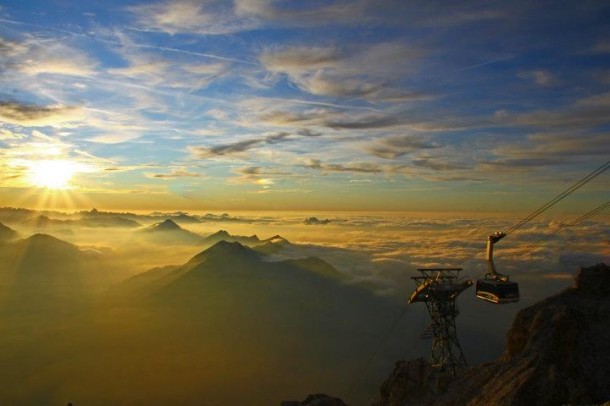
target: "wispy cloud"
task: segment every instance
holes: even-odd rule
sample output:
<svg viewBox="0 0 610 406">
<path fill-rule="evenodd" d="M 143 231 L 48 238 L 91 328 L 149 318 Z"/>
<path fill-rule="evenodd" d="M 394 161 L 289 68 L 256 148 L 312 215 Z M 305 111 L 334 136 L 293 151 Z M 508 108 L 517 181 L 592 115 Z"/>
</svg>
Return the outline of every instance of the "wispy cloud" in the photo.
<svg viewBox="0 0 610 406">
<path fill-rule="evenodd" d="M 392 82 L 399 79 L 400 75 L 413 70 L 422 55 L 421 51 L 400 43 L 379 43 L 341 51 L 335 47 L 308 47 L 298 46 L 279 49 L 265 49 L 260 56 L 261 62 L 266 69 L 277 74 L 286 74 L 292 82 L 304 91 L 311 94 L 338 97 L 352 97 L 376 100 L 401 100 L 406 101 L 430 99 L 431 95 L 426 93 L 397 88 Z M 376 63 L 383 59 L 383 64 Z"/>
<path fill-rule="evenodd" d="M 432 141 L 426 137 L 415 135 L 403 135 L 401 136 L 393 136 L 381 139 L 377 141 L 372 145 L 366 146 L 364 149 L 374 155 L 381 158 L 388 159 L 394 159 L 410 153 L 424 149 L 431 149 L 441 147 L 438 143 Z"/>
<path fill-rule="evenodd" d="M 228 144 L 219 145 L 211 147 L 191 147 L 190 150 L 197 158 L 207 158 L 223 156 L 236 155 L 265 144 L 274 144 L 287 141 L 296 137 L 317 137 L 322 134 L 306 129 L 302 129 L 294 133 L 284 132 L 280 132 L 272 133 L 260 138 L 250 139 Z"/>
<path fill-rule="evenodd" d="M 189 172 L 183 169 L 175 169 L 167 173 L 147 173 L 146 176 L 153 179 L 165 179 L 186 178 L 199 178 L 203 175 L 199 174 L 201 173 Z"/>
<path fill-rule="evenodd" d="M 97 63 L 85 52 L 77 48 L 71 47 L 56 40 L 48 41 L 44 42 L 35 38 L 31 38 L 21 41 L 10 41 L 0 38 L 0 54 L 6 58 L 2 65 L 6 69 L 17 71 L 27 75 L 34 76 L 45 74 L 76 76 L 90 76 L 94 74 L 97 68 Z"/>
<path fill-rule="evenodd" d="M 558 81 L 556 77 L 552 73 L 547 70 L 538 69 L 536 70 L 522 71 L 518 73 L 518 77 L 530 80 L 534 83 L 539 86 L 550 86 L 556 84 Z"/>
<path fill-rule="evenodd" d="M 384 172 L 384 169 L 380 166 L 374 163 L 356 163 L 344 164 L 324 163 L 320 160 L 314 159 L 309 159 L 304 162 L 304 167 L 317 170 L 324 172 L 363 173 L 376 174 Z"/>
<path fill-rule="evenodd" d="M 146 30 L 163 31 L 171 34 L 184 33 L 209 34 L 224 34 L 247 30 L 256 27 L 255 22 L 246 17 L 239 17 L 235 15 L 229 2 L 209 0 L 203 1 L 179 0 L 170 0 L 162 2 L 128 7 L 127 10 L 134 14 L 138 22 L 138 28 Z"/>
<path fill-rule="evenodd" d="M 12 101 L 0 101 L 0 118 L 4 121 L 13 124 L 31 126 L 54 126 L 62 123 L 78 121 L 83 118 L 83 111 L 80 107 L 74 106 L 53 105 L 47 106 L 43 106 Z"/>
</svg>

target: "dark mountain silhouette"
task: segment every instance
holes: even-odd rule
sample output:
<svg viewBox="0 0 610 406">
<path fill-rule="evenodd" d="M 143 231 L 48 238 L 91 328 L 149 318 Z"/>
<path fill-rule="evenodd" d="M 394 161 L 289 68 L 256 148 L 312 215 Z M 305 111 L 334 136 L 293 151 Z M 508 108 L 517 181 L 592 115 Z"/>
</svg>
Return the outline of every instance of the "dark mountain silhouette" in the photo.
<svg viewBox="0 0 610 406">
<path fill-rule="evenodd" d="M 82 250 L 77 246 L 47 234 L 35 234 L 30 237 L 0 246 L 0 289 L 5 300 L 3 309 L 16 313 L 24 311 L 42 315 L 61 307 L 69 308 L 69 303 L 73 304 L 90 298 L 92 294 L 97 293 L 110 282 L 105 278 L 106 270 L 98 254 Z"/>
<path fill-rule="evenodd" d="M 171 219 L 167 219 L 161 222 L 157 223 L 156 223 L 148 227 L 146 230 L 149 231 L 153 232 L 158 231 L 173 231 L 182 230 L 182 228 L 172 220 Z"/>
<path fill-rule="evenodd" d="M 34 217 L 28 218 L 22 222 L 29 226 L 37 228 L 41 228 L 41 229 L 50 227 L 65 226 L 71 223 L 65 220 L 55 219 L 51 218 L 46 215 L 39 215 Z"/>
<path fill-rule="evenodd" d="M 232 382 L 236 375 L 250 377 L 240 381 L 240 390 L 223 389 L 219 386 L 209 387 L 209 391 L 222 391 L 223 404 L 276 405 L 297 393 L 302 393 L 303 387 L 319 388 L 346 387 L 355 367 L 361 366 L 363 348 L 372 348 L 379 339 L 379 331 L 385 330 L 400 310 L 400 304 L 372 294 L 369 290 L 349 285 L 336 269 L 319 258 L 310 258 L 273 262 L 265 255 L 237 242 L 222 241 L 196 255 L 182 266 L 158 268 L 132 278 L 117 286 L 116 291 L 126 294 L 125 301 L 133 304 L 134 312 L 154 318 L 154 333 L 148 334 L 146 340 L 154 340 L 155 346 L 162 347 L 166 357 L 181 358 L 180 371 L 204 367 L 224 382 Z M 385 348 L 390 353 L 403 353 L 404 342 L 397 340 Z M 190 357 L 179 355 L 192 350 Z"/>
<path fill-rule="evenodd" d="M 179 223 L 189 224 L 196 223 L 200 223 L 201 221 L 195 217 L 184 213 L 178 213 L 180 214 L 173 215 L 169 218 L 172 220 Z"/>
<path fill-rule="evenodd" d="M 230 235 L 227 231 L 223 230 L 219 230 L 219 231 L 207 237 L 203 241 L 203 246 L 211 246 L 221 241 L 232 242 L 238 242 L 242 244 L 248 245 L 252 245 L 260 243 L 259 239 L 256 235 L 250 236 L 246 236 Z"/>
<path fill-rule="evenodd" d="M 285 401 L 281 403 L 281 406 L 347 406 L 342 400 L 338 398 L 334 398 L 324 394 L 316 394 L 310 395 L 302 402 L 298 401 Z"/>
<path fill-rule="evenodd" d="M 208 213 L 198 217 L 201 221 L 210 222 L 222 222 L 245 223 L 251 223 L 254 221 L 251 219 L 237 217 L 233 217 L 226 213 L 219 215 L 212 214 Z"/>
<path fill-rule="evenodd" d="M 202 237 L 181 227 L 171 219 L 167 219 L 137 231 L 139 235 L 146 236 L 149 241 L 160 243 L 172 243 L 195 244 L 200 244 L 202 241 Z"/>
<path fill-rule="evenodd" d="M 6 207 L 2 207 L 0 210 L 0 221 L 7 223 L 20 223 L 37 216 L 37 212 L 29 209 L 19 208 Z"/>
<path fill-rule="evenodd" d="M 270 255 L 274 254 L 291 245 L 289 241 L 279 235 L 276 235 L 272 237 L 264 240 L 261 240 L 259 244 L 253 247 L 255 250 L 264 254 Z"/>
<path fill-rule="evenodd" d="M 303 223 L 306 225 L 325 225 L 331 222 L 331 220 L 327 219 L 321 220 L 316 217 L 308 217 L 310 218 L 306 218 Z"/>
<path fill-rule="evenodd" d="M 16 231 L 5 225 L 1 223 L 0 224 L 0 242 L 4 241 L 8 241 L 17 238 L 18 234 Z"/>
<path fill-rule="evenodd" d="M 380 398 L 374 406 L 433 405 L 515 405 L 601 404 L 610 400 L 610 346 L 607 341 L 610 331 L 610 268 L 603 263 L 593 267 L 581 269 L 576 279 L 575 286 L 519 311 L 507 336 L 504 355 L 496 361 L 470 368 L 455 378 L 440 375 L 422 359 L 398 362 L 392 374 L 383 384 Z"/>
<path fill-rule="evenodd" d="M 150 214 L 145 216 L 146 217 L 151 220 L 161 221 L 169 219 L 175 222 L 182 224 L 188 224 L 199 223 L 202 221 L 195 216 L 188 215 L 188 213 L 180 212 L 168 213 L 154 212 Z"/>
<path fill-rule="evenodd" d="M 51 264 L 58 261 L 62 262 L 68 262 L 76 260 L 81 253 L 80 249 L 75 245 L 47 234 L 38 233 L 19 241 L 13 244 L 13 248 L 21 254 L 21 259 L 26 261 L 31 260 Z"/>
<path fill-rule="evenodd" d="M 116 213 L 106 212 L 101 212 L 94 209 L 94 210 L 81 212 L 81 219 L 77 220 L 73 220 L 73 223 L 88 227 L 119 227 L 132 228 L 139 227 L 142 225 L 134 220 L 122 216 Z"/>
</svg>

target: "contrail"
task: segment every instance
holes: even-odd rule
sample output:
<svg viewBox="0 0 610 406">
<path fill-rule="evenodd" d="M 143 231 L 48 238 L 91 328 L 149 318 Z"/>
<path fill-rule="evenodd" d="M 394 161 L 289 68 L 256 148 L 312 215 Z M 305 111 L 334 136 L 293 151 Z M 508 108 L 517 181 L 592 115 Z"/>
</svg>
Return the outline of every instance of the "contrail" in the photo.
<svg viewBox="0 0 610 406">
<path fill-rule="evenodd" d="M 502 61 L 515 58 L 515 55 L 507 55 L 509 56 L 505 56 L 498 58 L 486 61 L 478 64 L 472 65 L 462 68 L 455 70 L 454 71 L 454 72 L 458 72 L 477 68 L 483 66 Z"/>
<path fill-rule="evenodd" d="M 181 49 L 177 48 L 157 46 L 137 43 L 131 43 L 130 45 L 138 48 L 147 49 L 156 49 L 161 51 L 179 53 L 188 55 L 220 60 L 229 62 L 233 62 L 253 66 L 259 66 L 259 63 L 245 60 L 218 55 Z M 34 27 L 69 35 L 89 38 L 93 38 L 93 35 L 60 29 L 53 27 L 37 24 L 23 22 L 19 21 L 0 18 L 0 22 L 18 25 L 22 25 Z M 123 46 L 122 42 L 95 37 L 96 40 L 107 44 Z"/>
</svg>

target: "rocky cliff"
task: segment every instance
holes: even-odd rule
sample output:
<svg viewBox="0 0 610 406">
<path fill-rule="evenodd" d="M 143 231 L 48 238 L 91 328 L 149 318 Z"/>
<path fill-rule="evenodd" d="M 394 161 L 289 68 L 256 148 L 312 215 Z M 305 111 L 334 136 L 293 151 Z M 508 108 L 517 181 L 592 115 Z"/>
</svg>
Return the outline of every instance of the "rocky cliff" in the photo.
<svg viewBox="0 0 610 406">
<path fill-rule="evenodd" d="M 347 406 L 342 400 L 323 394 L 316 394 L 310 395 L 302 402 L 298 401 L 286 401 L 282 402 L 281 406 Z"/>
<path fill-rule="evenodd" d="M 523 310 L 518 313 L 508 333 L 504 355 L 496 361 L 470 368 L 455 378 L 439 374 L 422 359 L 398 362 L 392 374 L 383 384 L 375 406 L 440 405 L 467 405 L 471 406 L 496 405 L 558 405 L 581 404 L 595 405 L 610 401 L 610 292 L 610 268 L 604 264 L 581 269 L 573 287 Z"/>
</svg>

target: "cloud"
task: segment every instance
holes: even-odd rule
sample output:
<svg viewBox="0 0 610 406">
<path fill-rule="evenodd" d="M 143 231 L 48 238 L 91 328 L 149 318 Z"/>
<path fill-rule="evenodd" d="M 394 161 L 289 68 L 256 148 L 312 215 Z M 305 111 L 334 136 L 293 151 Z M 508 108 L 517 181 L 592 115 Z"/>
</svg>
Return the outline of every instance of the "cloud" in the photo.
<svg viewBox="0 0 610 406">
<path fill-rule="evenodd" d="M 164 179 L 187 178 L 200 178 L 202 174 L 187 171 L 183 169 L 175 169 L 168 173 L 159 173 L 155 174 L 151 173 L 147 173 L 146 176 L 153 179 Z"/>
<path fill-rule="evenodd" d="M 401 43 L 385 43 L 369 44 L 340 50 L 335 47 L 315 47 L 295 46 L 278 49 L 265 49 L 259 56 L 261 63 L 268 70 L 276 74 L 286 74 L 290 80 L 302 90 L 311 94 L 321 96 L 364 98 L 368 100 L 405 101 L 428 99 L 433 96 L 424 92 L 409 91 L 396 84 L 405 73 L 411 72 L 422 55 L 421 51 Z"/>
<path fill-rule="evenodd" d="M 383 114 L 379 115 L 372 115 L 357 117 L 350 117 L 345 119 L 341 118 L 325 120 L 324 125 L 330 128 L 335 129 L 363 130 L 366 129 L 377 129 L 394 127 L 406 124 L 407 120 L 396 114 Z"/>
<path fill-rule="evenodd" d="M 54 126 L 62 123 L 78 121 L 83 118 L 83 112 L 81 108 L 74 106 L 54 105 L 46 106 L 42 106 L 11 101 L 0 101 L 0 120 L 13 124 L 25 126 Z"/>
<path fill-rule="evenodd" d="M 247 17 L 236 16 L 231 8 L 231 2 L 212 0 L 195 1 L 191 0 L 170 0 L 162 2 L 128 7 L 127 10 L 135 15 L 140 29 L 166 32 L 170 34 L 185 33 L 208 34 L 227 34 L 255 28 L 255 22 Z"/>
<path fill-rule="evenodd" d="M 468 169 L 472 168 L 472 165 L 468 165 L 455 161 L 454 159 L 442 157 L 440 158 L 420 157 L 412 160 L 413 164 L 417 166 L 438 171 L 453 171 L 463 169 Z"/>
<path fill-rule="evenodd" d="M 561 107 L 553 110 L 539 110 L 510 116 L 506 122 L 515 125 L 523 125 L 545 127 L 569 127 L 583 129 L 610 123 L 610 92 L 606 92 L 585 97 L 577 100 L 570 105 Z"/>
<path fill-rule="evenodd" d="M 530 80 L 539 86 L 550 86 L 556 84 L 558 81 L 550 71 L 540 69 L 538 70 L 532 70 L 519 72 L 518 75 L 519 78 L 526 79 Z"/>
<path fill-rule="evenodd" d="M 118 144 L 127 142 L 135 140 L 142 136 L 139 134 L 121 133 L 123 134 L 108 134 L 95 136 L 87 138 L 87 141 L 95 143 L 106 144 Z"/>
<path fill-rule="evenodd" d="M 428 138 L 416 135 L 403 135 L 401 136 L 394 136 L 381 139 L 374 143 L 373 145 L 365 147 L 364 149 L 375 156 L 386 159 L 394 159 L 410 153 L 424 149 L 440 148 L 440 145 L 429 140 Z"/>
<path fill-rule="evenodd" d="M 590 49 L 590 53 L 597 54 L 606 54 L 610 53 L 610 41 L 608 40 L 600 40 Z"/>
<path fill-rule="evenodd" d="M 197 158 L 207 158 L 221 156 L 238 154 L 254 147 L 258 145 L 264 141 L 261 139 L 251 139 L 228 144 L 211 147 L 191 147 L 191 150 Z"/>
<path fill-rule="evenodd" d="M 565 164 L 569 160 L 578 160 L 584 157 L 602 157 L 610 155 L 610 146 L 607 133 L 588 134 L 578 133 L 537 133 L 528 135 L 525 144 L 507 144 L 499 146 L 491 151 L 499 158 L 494 161 L 485 161 L 484 165 L 512 167 L 536 167 Z"/>
<path fill-rule="evenodd" d="M 312 94 L 316 95 L 338 97 L 375 98 L 379 96 L 386 85 L 381 83 L 369 83 L 365 82 L 361 79 L 353 78 L 346 78 L 336 74 L 322 71 L 317 71 L 316 73 L 298 78 L 296 82 L 302 89 Z"/>
<path fill-rule="evenodd" d="M 291 172 L 282 171 L 275 169 L 256 166 L 250 166 L 248 167 L 240 168 L 233 171 L 240 176 L 230 178 L 228 182 L 230 184 L 249 184 L 262 187 L 262 189 L 267 190 L 277 183 L 277 178 L 284 179 L 288 177 L 295 177 L 296 175 Z"/>
<path fill-rule="evenodd" d="M 418 23 L 423 26 L 440 27 L 448 27 L 480 22 L 498 20 L 507 18 L 507 14 L 501 10 L 481 9 L 479 10 L 453 10 L 426 18 L 423 19 Z"/>
<path fill-rule="evenodd" d="M 273 21 L 283 25 L 290 25 L 295 26 L 315 24 L 314 25 L 333 23 L 336 24 L 345 24 L 364 23 L 367 19 L 367 15 L 365 14 L 366 2 L 362 1 L 340 1 L 329 4 L 325 4 L 317 7 L 313 6 L 303 7 L 279 7 L 275 5 L 273 0 L 235 0 L 235 13 L 239 16 L 250 17 L 254 17 L 264 21 Z"/>
<path fill-rule="evenodd" d="M 125 37 L 123 37 L 123 46 L 120 50 L 121 55 L 130 63 L 127 67 L 107 69 L 109 74 L 123 76 L 137 81 L 148 88 L 163 87 L 194 90 L 205 87 L 228 72 L 229 64 L 225 62 L 208 63 L 177 61 L 164 58 L 160 55 L 149 52 L 142 52 L 139 47 Z"/>
<path fill-rule="evenodd" d="M 384 172 L 384 169 L 380 166 L 376 164 L 372 163 L 363 163 L 341 164 L 332 164 L 324 163 L 319 160 L 315 159 L 307 159 L 304 164 L 304 167 L 311 169 L 319 170 L 325 172 L 362 173 L 366 173 L 375 174 Z"/>
<path fill-rule="evenodd" d="M 265 123 L 282 126 L 290 126 L 311 124 L 315 125 L 320 124 L 322 118 L 328 115 L 328 111 L 321 109 L 310 109 L 306 111 L 290 110 L 274 110 L 265 112 L 260 115 L 260 119 Z"/>
<path fill-rule="evenodd" d="M 1 64 L 3 68 L 33 76 L 44 74 L 64 75 L 88 77 L 95 74 L 97 67 L 97 63 L 90 58 L 86 53 L 78 49 L 66 45 L 58 41 L 42 41 L 34 38 L 30 38 L 26 41 L 10 41 L 0 38 L 0 53 L 5 61 Z"/>
<path fill-rule="evenodd" d="M 16 140 L 25 138 L 25 134 L 18 133 L 5 129 L 0 128 L 0 141 L 7 140 Z"/>
<path fill-rule="evenodd" d="M 272 133 L 260 138 L 240 141 L 233 143 L 208 147 L 192 147 L 190 148 L 196 157 L 201 158 L 206 158 L 233 155 L 238 155 L 248 150 L 264 144 L 274 144 L 287 141 L 295 136 L 304 137 L 317 137 L 322 134 L 306 129 L 304 129 L 296 132 L 297 133 L 281 132 Z"/>
<path fill-rule="evenodd" d="M 29 62 L 27 65 L 22 65 L 21 68 L 22 72 L 32 75 L 49 74 L 57 74 L 75 76 L 90 76 L 95 72 L 82 57 L 79 61 L 76 57 L 69 60 L 61 58 L 42 58 L 38 60 Z"/>
<path fill-rule="evenodd" d="M 264 67 L 273 72 L 281 72 L 296 75 L 302 72 L 311 70 L 334 67 L 337 63 L 345 59 L 346 55 L 341 51 L 334 47 L 311 47 L 299 46 L 297 47 L 290 47 L 279 50 L 267 49 L 263 51 L 259 58 Z"/>
</svg>

